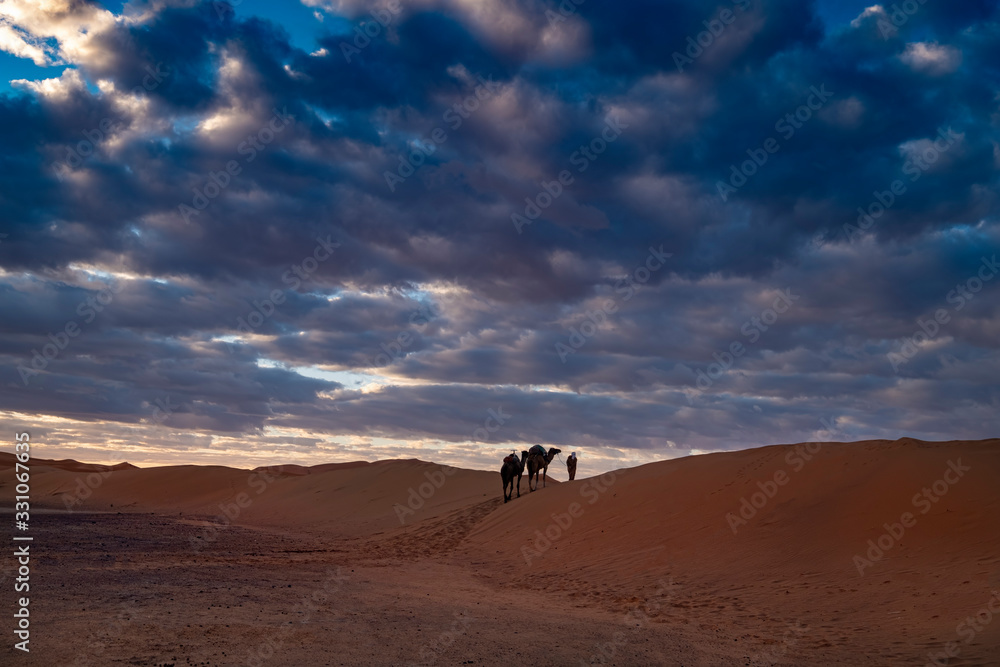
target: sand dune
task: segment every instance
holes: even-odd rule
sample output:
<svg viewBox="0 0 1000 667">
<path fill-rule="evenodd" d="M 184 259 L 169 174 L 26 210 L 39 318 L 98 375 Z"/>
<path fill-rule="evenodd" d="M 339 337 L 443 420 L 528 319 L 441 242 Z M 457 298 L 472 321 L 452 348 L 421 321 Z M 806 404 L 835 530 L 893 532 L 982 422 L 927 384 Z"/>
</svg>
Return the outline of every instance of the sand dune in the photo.
<svg viewBox="0 0 1000 667">
<path fill-rule="evenodd" d="M 31 459 L 32 465 L 48 468 L 52 468 L 70 472 L 94 472 L 136 469 L 137 467 L 127 462 L 112 465 L 94 464 L 83 463 L 72 459 L 53 460 L 39 459 Z M 8 452 L 0 452 L 0 468 L 14 467 L 16 461 L 15 454 Z"/>
<path fill-rule="evenodd" d="M 531 567 L 534 580 L 549 588 L 575 592 L 649 590 L 661 579 L 673 577 L 681 592 L 686 587 L 699 592 L 699 604 L 737 612 L 759 611 L 812 629 L 799 640 L 821 646 L 870 644 L 872 651 L 886 656 L 889 643 L 935 650 L 958 638 L 955 628 L 966 617 L 982 609 L 1000 583 L 1000 441 L 929 443 L 908 440 L 771 447 L 656 463 L 566 485 L 498 509 L 480 523 L 462 546 L 470 552 L 491 553 L 498 567 Z M 980 653 L 1000 665 L 1000 626 L 1000 622 L 977 635 Z M 912 527 L 902 526 L 901 515 L 910 512 Z M 970 645 L 963 652 L 967 660 L 978 648 Z M 488 547 L 505 544 L 502 553 Z"/>
<path fill-rule="evenodd" d="M 126 464 L 107 466 L 32 459 L 32 486 L 35 502 L 47 507 L 94 511 L 137 511 L 202 516 L 223 521 L 235 514 L 235 524 L 321 530 L 334 535 L 360 535 L 377 533 L 449 512 L 494 495 L 501 485 L 497 473 L 466 470 L 414 460 L 397 460 L 320 465 L 308 467 L 294 465 L 261 467 L 250 471 L 218 466 L 174 466 L 139 468 Z M 9 453 L 0 460 L 0 469 L 13 466 L 14 458 Z"/>
<path fill-rule="evenodd" d="M 618 617 L 640 608 L 656 632 L 670 633 L 708 651 L 690 662 L 756 664 L 923 664 L 932 656 L 952 650 L 951 664 L 1000 664 L 1000 620 L 972 628 L 961 624 L 987 607 L 1000 585 L 1000 440 L 934 443 L 908 440 L 786 445 L 670 460 L 560 484 L 529 494 L 524 479 L 521 498 L 503 505 L 498 473 L 457 469 L 414 460 L 259 468 L 253 471 L 218 467 L 109 468 L 70 461 L 32 461 L 33 498 L 57 509 L 75 498 L 74 511 L 155 512 L 198 527 L 228 523 L 312 538 L 362 562 L 380 563 L 402 576 L 407 563 L 432 563 L 449 577 L 473 577 L 498 595 L 537 593 L 559 608 Z M 669 650 L 658 645 L 645 664 L 671 664 Z M 2 498 L 12 495 L 10 477 L 0 472 Z M 0 468 L 12 466 L 12 456 L 3 455 Z"/>
</svg>

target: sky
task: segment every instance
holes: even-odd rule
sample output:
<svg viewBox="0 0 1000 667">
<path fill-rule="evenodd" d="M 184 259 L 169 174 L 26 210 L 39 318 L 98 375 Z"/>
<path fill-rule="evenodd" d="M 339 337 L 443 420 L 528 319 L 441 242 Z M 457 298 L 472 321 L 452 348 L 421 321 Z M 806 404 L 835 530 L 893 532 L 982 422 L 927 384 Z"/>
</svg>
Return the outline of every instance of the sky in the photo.
<svg viewBox="0 0 1000 667">
<path fill-rule="evenodd" d="M 995 1 L 876 4 L 790 0 L 663 1 L 389 0 L 71 2 L 67 0 L 7 0 L 0 10 L 0 432 L 31 431 L 36 456 L 146 465 L 208 463 L 238 466 L 409 458 L 495 470 L 504 452 L 537 443 L 579 453 L 580 475 L 692 454 L 784 443 L 912 437 L 939 440 L 996 437 L 1000 411 L 1000 225 L 1000 12 Z"/>
</svg>

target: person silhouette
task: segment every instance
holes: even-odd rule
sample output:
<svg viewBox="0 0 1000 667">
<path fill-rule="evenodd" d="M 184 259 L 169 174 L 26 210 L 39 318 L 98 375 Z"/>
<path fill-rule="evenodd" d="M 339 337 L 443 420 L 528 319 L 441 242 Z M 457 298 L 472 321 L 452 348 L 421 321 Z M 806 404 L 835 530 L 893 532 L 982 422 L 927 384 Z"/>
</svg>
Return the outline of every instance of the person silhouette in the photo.
<svg viewBox="0 0 1000 667">
<path fill-rule="evenodd" d="M 566 463 L 568 471 L 570 481 L 574 481 L 577 467 L 577 457 L 574 451 L 568 458 Z"/>
</svg>

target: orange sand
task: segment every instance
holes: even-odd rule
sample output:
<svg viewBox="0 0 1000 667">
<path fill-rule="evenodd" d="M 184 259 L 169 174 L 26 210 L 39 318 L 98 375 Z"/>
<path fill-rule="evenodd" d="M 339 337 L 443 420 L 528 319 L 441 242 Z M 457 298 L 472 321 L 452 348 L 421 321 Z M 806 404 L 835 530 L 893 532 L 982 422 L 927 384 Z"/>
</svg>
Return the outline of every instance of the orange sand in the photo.
<svg viewBox="0 0 1000 667">
<path fill-rule="evenodd" d="M 1000 665 L 1000 620 L 960 625 L 987 607 L 1000 585 L 1000 440 L 936 443 L 906 440 L 776 446 L 660 462 L 528 492 L 524 477 L 521 498 L 503 505 L 499 473 L 456 469 L 413 460 L 279 467 L 248 471 L 222 467 L 181 466 L 141 469 L 126 465 L 111 468 L 68 461 L 31 461 L 33 507 L 73 508 L 67 522 L 96 520 L 87 513 L 150 513 L 164 518 L 163 531 L 183 531 L 169 551 L 147 550 L 136 559 L 165 559 L 180 569 L 160 582 L 175 599 L 149 607 L 149 614 L 164 613 L 186 595 L 181 583 L 224 556 L 268 582 L 279 566 L 261 555 L 286 552 L 285 541 L 302 542 L 303 570 L 333 563 L 358 570 L 369 584 L 355 628 L 332 607 L 326 617 L 320 609 L 294 643 L 301 656 L 286 664 L 420 664 L 421 619 L 397 619 L 366 639 L 355 634 L 390 605 L 428 605 L 425 614 L 494 602 L 495 623 L 476 622 L 433 658 L 440 664 L 502 664 L 512 655 L 531 664 L 588 664 L 602 639 L 607 664 L 928 664 L 928 655 L 958 650 L 947 665 Z M 109 648 L 95 664 L 156 664 L 157 656 L 200 650 L 209 664 L 247 664 L 233 653 L 261 630 L 250 622 L 230 634 L 224 617 L 204 632 L 175 640 L 133 627 L 138 642 L 155 640 L 161 653 L 125 656 L 135 643 L 122 641 L 120 656 Z M 56 628 L 27 660 L 71 659 L 73 647 L 50 641 L 92 631 L 101 615 L 47 620 L 38 610 L 37 626 Z M 91 606 L 108 611 L 115 597 L 89 565 L 75 580 L 89 582 Z M 0 497 L 9 508 L 13 497 L 13 455 L 0 453 Z M 511 626 L 519 630 L 524 652 L 505 654 Z M 355 637 L 339 654 L 324 643 L 341 633 Z M 203 547 L 191 548 L 228 514 L 236 527 L 214 529 Z M 52 610 L 67 592 L 43 588 Z M 279 600 L 261 598 L 260 609 L 271 609 Z M 244 555 L 237 541 L 254 535 Z M 124 540 L 123 554 L 141 534 Z"/>
</svg>

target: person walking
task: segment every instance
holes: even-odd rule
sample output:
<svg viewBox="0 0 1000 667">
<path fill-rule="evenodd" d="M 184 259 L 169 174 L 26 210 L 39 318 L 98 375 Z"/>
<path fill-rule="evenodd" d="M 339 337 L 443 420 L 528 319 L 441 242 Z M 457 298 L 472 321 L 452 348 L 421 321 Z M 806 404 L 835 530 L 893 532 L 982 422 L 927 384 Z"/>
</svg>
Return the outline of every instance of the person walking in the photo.
<svg viewBox="0 0 1000 667">
<path fill-rule="evenodd" d="M 566 464 L 568 469 L 569 479 L 572 482 L 575 478 L 576 471 L 577 467 L 577 459 L 576 454 L 574 451 L 568 458 Z"/>
</svg>

